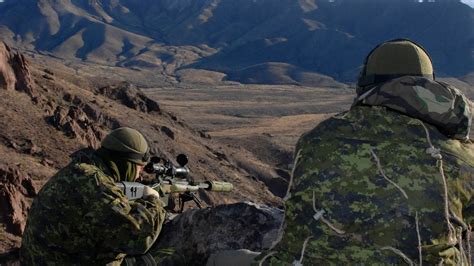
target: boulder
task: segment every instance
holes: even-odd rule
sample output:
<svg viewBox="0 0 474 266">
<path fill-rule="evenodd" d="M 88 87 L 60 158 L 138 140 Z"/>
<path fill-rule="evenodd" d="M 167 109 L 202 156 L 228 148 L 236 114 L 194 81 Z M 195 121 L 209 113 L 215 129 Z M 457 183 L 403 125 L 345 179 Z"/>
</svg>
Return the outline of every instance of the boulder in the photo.
<svg viewBox="0 0 474 266">
<path fill-rule="evenodd" d="M 117 85 L 108 86 L 97 89 L 97 93 L 99 93 L 109 98 L 119 102 L 124 105 L 130 108 L 143 112 L 147 113 L 154 112 L 160 112 L 160 108 L 157 102 L 150 99 L 143 93 L 137 88 L 134 85 L 127 82 L 123 82 Z"/>
<path fill-rule="evenodd" d="M 189 210 L 184 213 L 179 215 L 169 222 L 164 225 L 161 233 L 156 243 L 150 252 L 152 255 L 160 260 L 162 265 L 205 265 L 210 255 L 217 252 L 225 250 L 248 249 L 254 251 L 260 251 L 269 248 L 277 238 L 280 227 L 283 221 L 283 211 L 277 208 L 257 205 L 252 203 L 235 203 L 237 204 L 222 205 L 207 209 L 197 209 Z M 173 254 L 163 259 L 162 255 L 164 250 L 173 250 Z"/>
</svg>

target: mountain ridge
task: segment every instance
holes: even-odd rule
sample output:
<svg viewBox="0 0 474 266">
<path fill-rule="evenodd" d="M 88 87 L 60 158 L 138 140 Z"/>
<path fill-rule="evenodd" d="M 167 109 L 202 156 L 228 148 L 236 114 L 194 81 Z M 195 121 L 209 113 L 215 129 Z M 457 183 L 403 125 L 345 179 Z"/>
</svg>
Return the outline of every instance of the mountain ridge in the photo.
<svg viewBox="0 0 474 266">
<path fill-rule="evenodd" d="M 435 2 L 418 3 L 410 0 L 399 0 L 387 2 L 368 0 L 347 1 L 303 0 L 296 1 L 284 0 L 245 0 L 237 2 L 229 0 L 172 1 L 166 0 L 136 2 L 131 0 L 67 0 L 63 1 L 47 0 L 7 0 L 0 4 L 0 39 L 12 45 L 49 53 L 62 58 L 100 64 L 152 70 L 162 69 L 162 74 L 173 76 L 180 69 L 195 68 L 227 73 L 228 79 L 243 82 L 251 78 L 234 75 L 251 66 L 272 63 L 288 64 L 293 68 L 326 76 L 341 82 L 354 82 L 367 53 L 378 43 L 394 38 L 410 38 L 424 46 L 432 56 L 437 73 L 441 76 L 457 77 L 462 79 L 474 71 L 474 9 L 456 0 L 439 0 Z M 277 83 L 285 77 L 276 75 L 274 79 L 256 80 L 256 83 Z M 293 83 L 313 84 L 314 80 L 308 79 Z M 28 21 L 23 20 L 24 16 L 30 17 Z"/>
</svg>

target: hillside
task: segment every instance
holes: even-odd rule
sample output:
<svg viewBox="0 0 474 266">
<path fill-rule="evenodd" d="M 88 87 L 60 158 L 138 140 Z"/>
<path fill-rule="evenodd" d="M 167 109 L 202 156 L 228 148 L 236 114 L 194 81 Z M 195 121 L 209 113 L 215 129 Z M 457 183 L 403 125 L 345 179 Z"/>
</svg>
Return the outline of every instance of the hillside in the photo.
<svg viewBox="0 0 474 266">
<path fill-rule="evenodd" d="M 229 154 L 240 154 L 239 149 L 220 145 L 204 132 L 193 130 L 177 116 L 162 109 L 158 103 L 148 98 L 133 85 L 125 83 L 115 83 L 111 80 L 98 82 L 88 78 L 76 76 L 73 71 L 52 61 L 47 65 L 33 64 L 29 60 L 0 43 L 0 154 L 0 214 L 0 255 L 18 246 L 25 221 L 25 216 L 32 198 L 43 184 L 60 168 L 67 164 L 76 151 L 89 147 L 96 148 L 100 145 L 100 140 L 112 129 L 121 126 L 129 126 L 140 130 L 148 140 L 152 153 L 163 158 L 174 159 L 177 154 L 184 153 L 190 157 L 189 166 L 192 180 L 219 180 L 233 182 L 235 189 L 230 193 L 200 193 L 199 197 L 208 205 L 237 202 L 248 200 L 273 205 L 280 205 L 282 201 L 266 188 L 270 177 L 254 174 L 265 170 L 251 172 L 240 166 L 246 165 L 255 169 L 266 166 L 256 159 L 243 156 L 235 157 Z"/>
<path fill-rule="evenodd" d="M 224 75 L 221 79 L 250 83 L 318 85 L 342 86 L 337 82 L 353 82 L 366 55 L 377 43 L 394 38 L 410 38 L 422 44 L 432 55 L 438 76 L 457 77 L 472 84 L 470 73 L 474 72 L 474 9 L 456 0 L 441 0 L 421 3 L 411 0 L 376 1 L 370 0 L 298 0 L 243 0 L 238 2 L 230 0 L 156 0 L 143 0 L 138 3 L 133 0 L 70 0 L 64 1 L 42 0 L 5 0 L 0 6 L 0 39 L 28 50 L 37 50 L 60 58 L 111 66 L 127 67 L 168 77 L 168 81 L 180 82 L 177 71 L 196 68 L 215 71 Z M 255 76 L 249 73 L 263 68 L 264 74 Z"/>
</svg>

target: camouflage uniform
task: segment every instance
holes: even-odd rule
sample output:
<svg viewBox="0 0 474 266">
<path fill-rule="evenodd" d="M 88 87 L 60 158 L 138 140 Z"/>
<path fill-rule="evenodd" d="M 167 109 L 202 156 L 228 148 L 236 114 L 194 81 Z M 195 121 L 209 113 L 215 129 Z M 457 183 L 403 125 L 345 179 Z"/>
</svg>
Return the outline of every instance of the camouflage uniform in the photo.
<svg viewBox="0 0 474 266">
<path fill-rule="evenodd" d="M 150 197 L 132 202 L 128 200 L 120 189 L 116 187 L 114 179 L 102 159 L 94 155 L 71 163 L 60 171 L 48 181 L 35 199 L 30 210 L 20 253 L 22 265 L 120 265 L 125 255 L 143 254 L 148 250 L 156 239 L 161 229 L 165 216 L 165 212 L 159 199 Z"/>
<path fill-rule="evenodd" d="M 274 247 L 257 258 L 257 262 L 273 265 L 379 265 L 420 264 L 469 265 L 469 230 L 474 224 L 474 145 L 468 140 L 471 117 L 468 101 L 456 88 L 426 78 L 405 76 L 359 91 L 359 95 L 350 111 L 338 115 L 321 123 L 311 131 L 301 137 L 296 147 L 295 166 L 285 205 L 286 209 L 281 239 Z"/>
</svg>

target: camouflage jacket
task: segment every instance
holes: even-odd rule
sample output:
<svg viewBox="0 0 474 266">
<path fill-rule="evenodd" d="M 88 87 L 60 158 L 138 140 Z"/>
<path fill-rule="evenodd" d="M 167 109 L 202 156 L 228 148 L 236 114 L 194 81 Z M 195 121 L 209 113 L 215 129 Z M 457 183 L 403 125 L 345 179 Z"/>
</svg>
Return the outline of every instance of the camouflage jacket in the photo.
<svg viewBox="0 0 474 266">
<path fill-rule="evenodd" d="M 21 265 L 119 265 L 126 254 L 133 255 L 143 254 L 148 250 L 156 239 L 161 229 L 165 216 L 165 212 L 160 201 L 154 198 L 142 199 L 131 202 L 124 195 L 110 175 L 99 169 L 106 169 L 98 157 L 92 156 L 86 162 L 73 162 L 61 170 L 45 184 L 35 199 L 30 209 L 20 251 Z"/>
<path fill-rule="evenodd" d="M 474 145 L 465 137 L 471 118 L 465 121 L 462 114 L 470 114 L 468 101 L 456 90 L 438 83 L 449 97 L 443 97 L 428 86 L 412 88 L 411 92 L 421 91 L 421 95 L 414 96 L 426 100 L 427 95 L 433 94 L 423 107 L 410 106 L 402 94 L 396 93 L 392 97 L 389 87 L 375 89 L 357 100 L 351 110 L 324 121 L 311 131 L 301 137 L 296 147 L 295 164 L 288 194 L 285 200 L 285 221 L 279 241 L 272 249 L 260 255 L 256 262 L 273 265 L 411 265 L 422 264 L 469 265 L 469 230 L 474 224 Z M 428 82 L 424 79 L 405 77 L 390 85 L 409 88 Z M 452 135 L 459 135 L 462 141 L 448 137 L 439 131 L 450 131 Z M 445 125 L 451 128 L 444 128 L 441 117 L 450 118 Z M 465 126 L 450 123 L 457 119 Z M 426 116 L 438 120 L 427 122 Z M 364 103 L 359 99 L 368 99 Z M 452 112 L 451 116 L 444 112 Z"/>
</svg>

